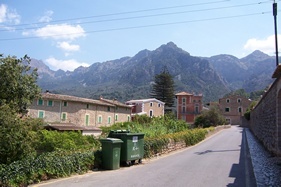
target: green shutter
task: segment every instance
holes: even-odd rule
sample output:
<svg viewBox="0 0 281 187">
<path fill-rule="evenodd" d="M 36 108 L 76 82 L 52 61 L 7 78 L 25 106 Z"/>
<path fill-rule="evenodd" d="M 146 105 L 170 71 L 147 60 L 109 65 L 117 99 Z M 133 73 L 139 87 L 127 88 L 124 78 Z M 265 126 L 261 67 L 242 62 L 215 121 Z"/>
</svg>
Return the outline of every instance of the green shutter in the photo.
<svg viewBox="0 0 281 187">
<path fill-rule="evenodd" d="M 43 105 L 43 100 L 41 99 L 38 100 L 38 105 Z"/>
<path fill-rule="evenodd" d="M 66 120 L 66 113 L 62 113 L 62 119 L 63 121 Z"/>
<path fill-rule="evenodd" d="M 88 127 L 89 123 L 89 115 L 86 115 L 85 125 L 86 124 Z"/>
<path fill-rule="evenodd" d="M 42 119 L 43 117 L 44 119 L 44 111 L 39 111 L 38 116 L 38 117 Z"/>
</svg>

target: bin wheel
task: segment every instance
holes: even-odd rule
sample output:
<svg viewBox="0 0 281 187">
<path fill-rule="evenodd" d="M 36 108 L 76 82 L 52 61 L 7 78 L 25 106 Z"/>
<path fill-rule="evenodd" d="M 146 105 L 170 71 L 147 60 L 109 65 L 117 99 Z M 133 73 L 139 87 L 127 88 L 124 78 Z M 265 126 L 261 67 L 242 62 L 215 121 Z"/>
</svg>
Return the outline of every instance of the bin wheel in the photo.
<svg viewBox="0 0 281 187">
<path fill-rule="evenodd" d="M 132 160 L 131 163 L 133 166 L 135 164 L 135 160 Z"/>
<path fill-rule="evenodd" d="M 132 165 L 130 161 L 127 161 L 125 162 L 127 167 L 130 167 Z"/>
<path fill-rule="evenodd" d="M 139 159 L 138 162 L 140 165 L 142 163 L 142 159 Z"/>
</svg>

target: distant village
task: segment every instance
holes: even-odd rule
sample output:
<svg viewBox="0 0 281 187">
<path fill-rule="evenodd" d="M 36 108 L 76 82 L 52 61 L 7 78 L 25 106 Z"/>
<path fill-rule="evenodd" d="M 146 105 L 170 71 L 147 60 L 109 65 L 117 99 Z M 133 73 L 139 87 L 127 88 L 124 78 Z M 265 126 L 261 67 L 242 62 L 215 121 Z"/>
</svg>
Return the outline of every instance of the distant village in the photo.
<svg viewBox="0 0 281 187">
<path fill-rule="evenodd" d="M 132 100 L 122 103 L 116 100 L 112 100 L 106 99 L 101 96 L 99 100 L 90 99 L 66 95 L 55 94 L 48 91 L 41 94 L 41 97 L 34 100 L 29 109 L 29 116 L 35 118 L 42 118 L 46 124 L 45 128 L 50 130 L 67 131 L 80 131 L 85 135 L 99 135 L 101 132 L 100 126 L 110 126 L 116 123 L 132 121 L 136 115 L 145 115 L 152 117 L 164 116 L 165 103 L 155 98 Z M 206 106 L 203 106 L 203 95 L 199 94 L 184 92 L 175 94 L 175 110 L 174 112 L 179 120 L 183 120 L 190 124 L 193 124 L 196 117 L 198 115 L 204 110 L 208 110 L 208 108 L 214 106 L 218 107 L 225 118 L 228 124 L 237 125 L 241 125 L 243 116 L 251 102 L 248 98 L 236 95 L 220 98 L 218 102 L 210 103 Z"/>
</svg>

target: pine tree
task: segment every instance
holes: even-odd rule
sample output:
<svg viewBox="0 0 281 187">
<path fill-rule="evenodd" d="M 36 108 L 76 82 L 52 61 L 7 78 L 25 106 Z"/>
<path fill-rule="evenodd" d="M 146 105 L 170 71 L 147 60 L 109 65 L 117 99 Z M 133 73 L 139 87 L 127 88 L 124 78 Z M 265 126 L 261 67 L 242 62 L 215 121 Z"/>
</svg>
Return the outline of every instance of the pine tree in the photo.
<svg viewBox="0 0 281 187">
<path fill-rule="evenodd" d="M 161 73 L 156 75 L 155 74 L 154 80 L 155 78 L 153 86 L 152 84 L 151 96 L 163 102 L 165 102 L 165 106 L 168 107 L 172 107 L 174 103 L 174 82 L 172 77 L 169 72 L 168 73 L 167 67 L 164 67 Z"/>
</svg>

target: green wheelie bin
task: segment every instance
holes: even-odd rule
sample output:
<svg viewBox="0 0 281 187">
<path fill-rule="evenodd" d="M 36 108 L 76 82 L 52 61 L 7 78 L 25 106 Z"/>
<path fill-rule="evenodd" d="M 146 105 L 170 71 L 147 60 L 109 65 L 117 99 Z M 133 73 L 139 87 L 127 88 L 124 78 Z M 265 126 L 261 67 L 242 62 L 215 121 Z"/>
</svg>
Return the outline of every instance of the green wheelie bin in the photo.
<svg viewBox="0 0 281 187">
<path fill-rule="evenodd" d="M 126 165 L 131 165 L 135 163 L 135 161 L 138 161 L 138 163 L 141 163 L 144 155 L 144 133 L 130 133 L 130 131 L 126 130 L 117 130 L 113 131 L 110 131 L 108 137 L 113 138 L 117 138 L 122 140 L 123 142 L 123 144 L 121 146 L 121 154 L 120 161 L 124 163 L 125 161 Z"/>
<path fill-rule="evenodd" d="M 102 145 L 102 165 L 103 169 L 112 170 L 119 169 L 120 167 L 120 159 L 121 149 L 121 145 L 123 142 L 122 140 L 114 138 L 106 138 L 104 139 L 100 139 L 100 141 Z"/>
</svg>

